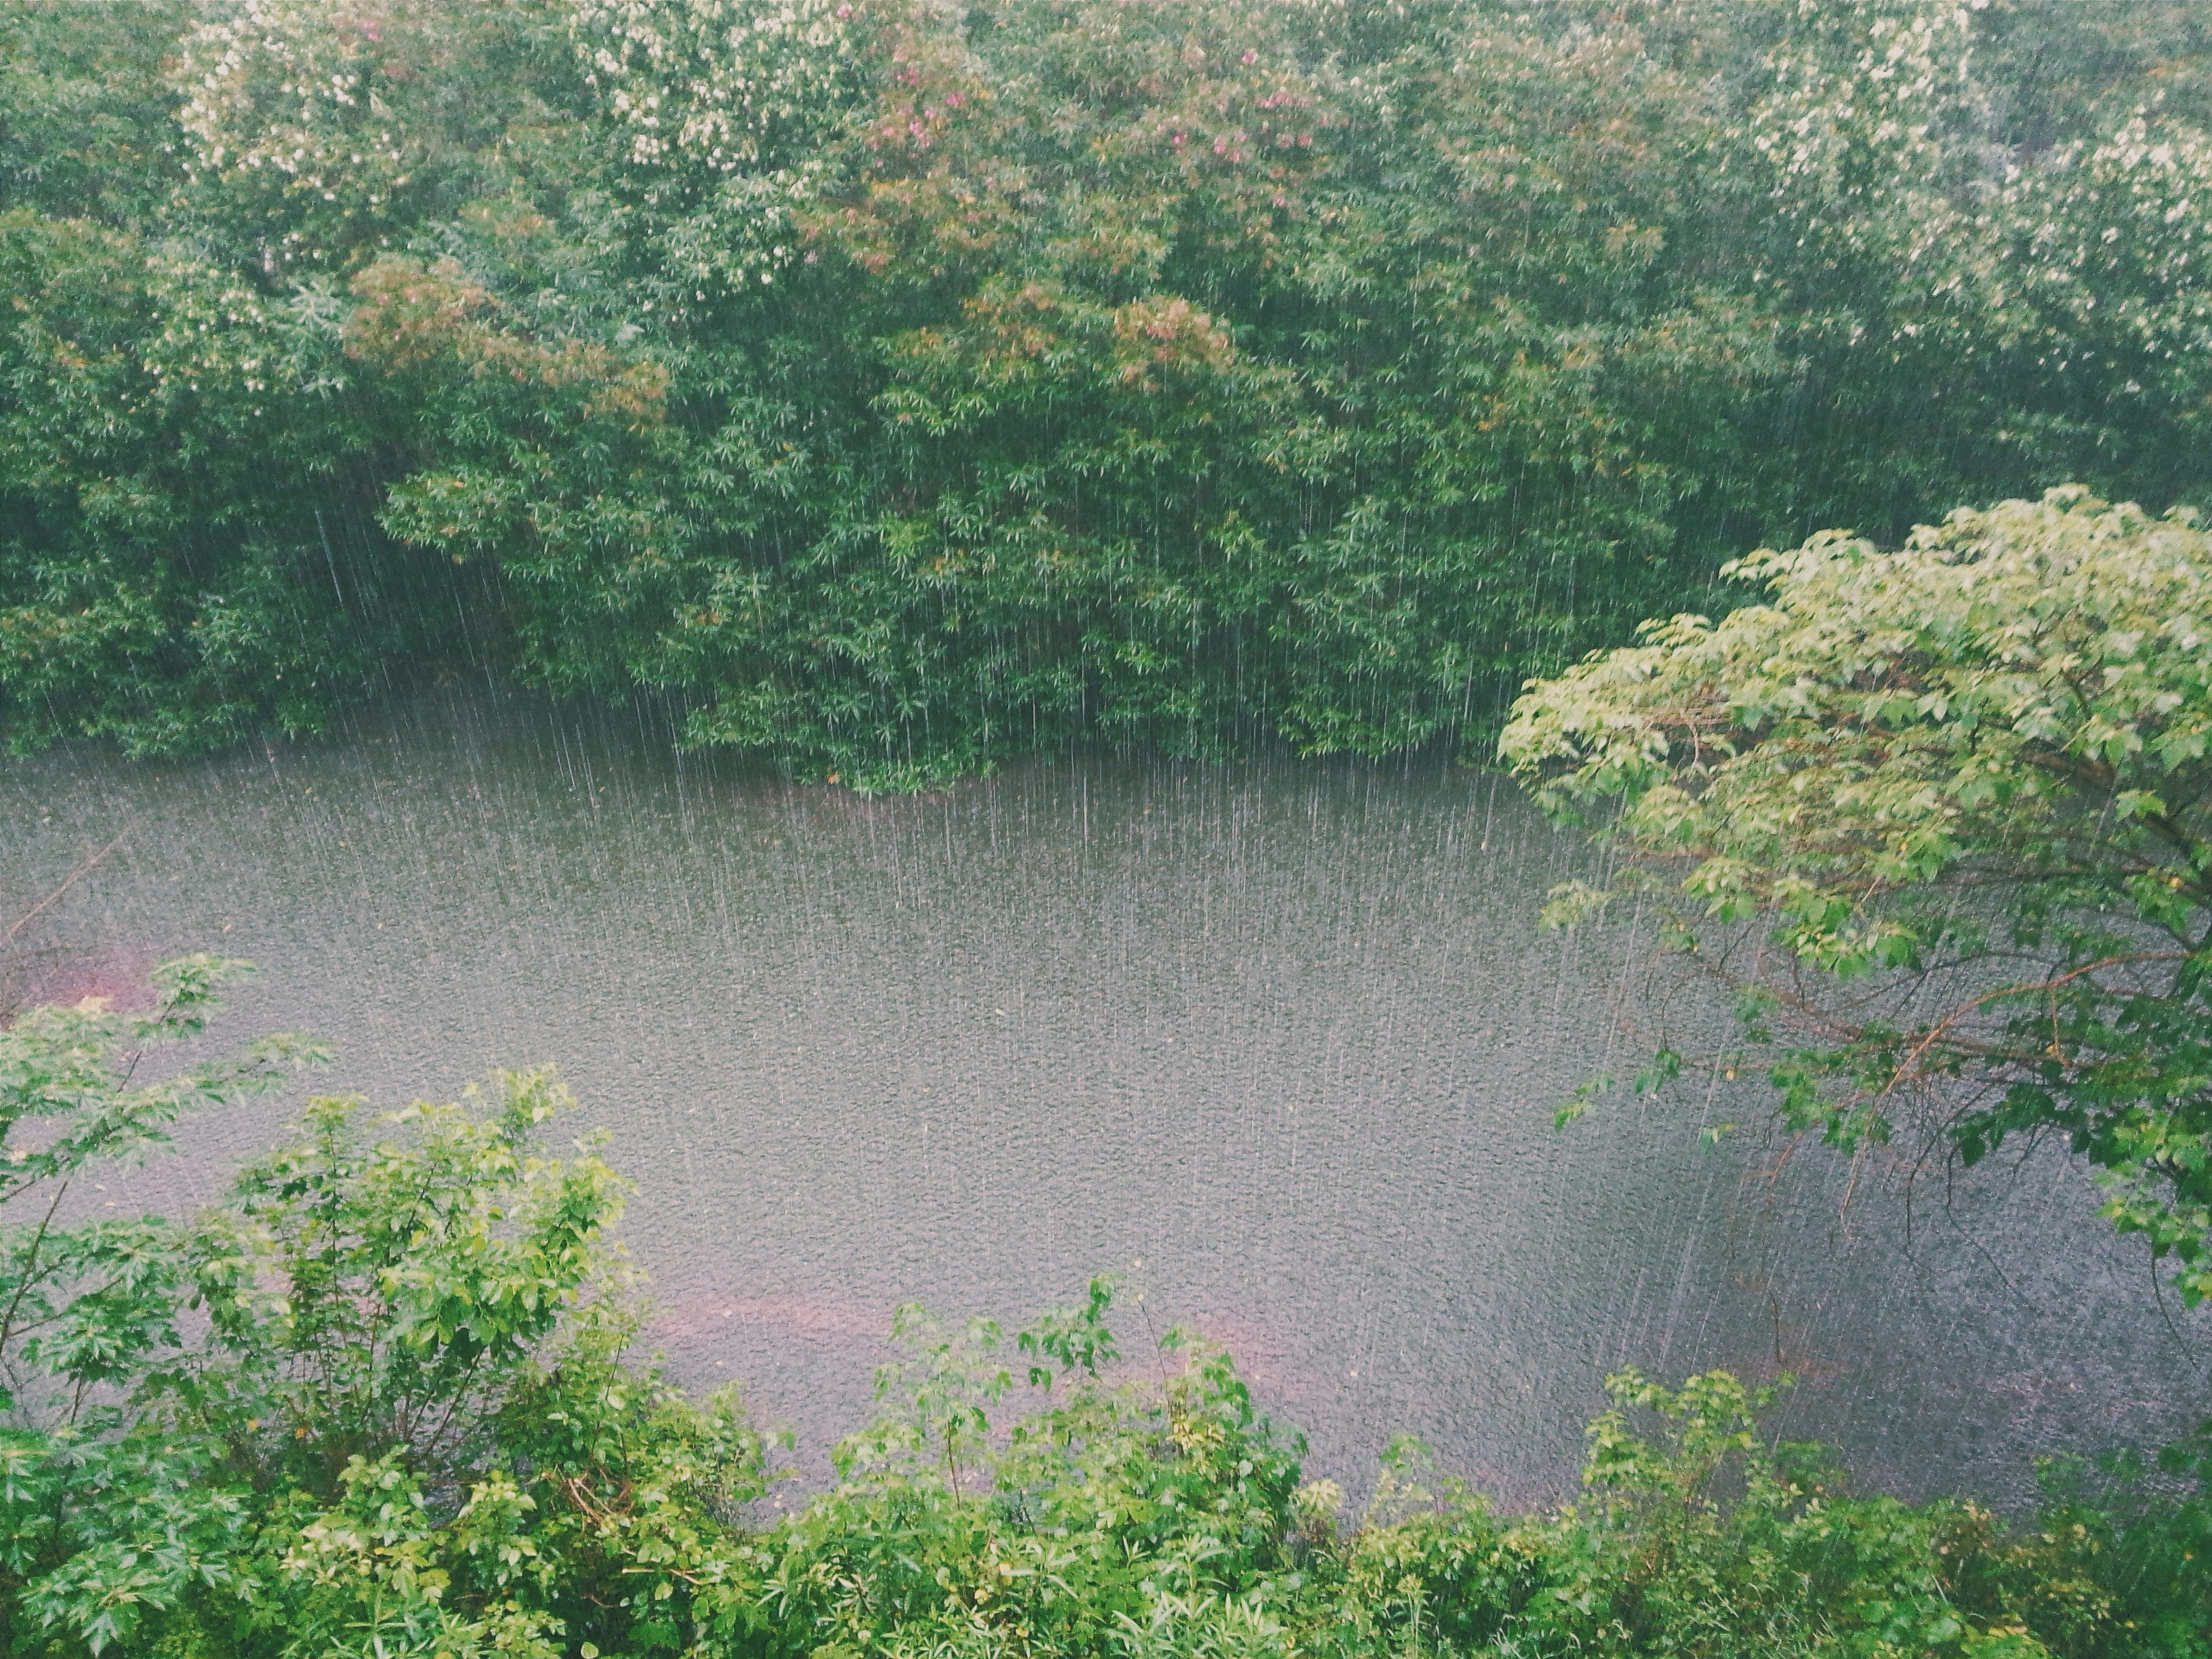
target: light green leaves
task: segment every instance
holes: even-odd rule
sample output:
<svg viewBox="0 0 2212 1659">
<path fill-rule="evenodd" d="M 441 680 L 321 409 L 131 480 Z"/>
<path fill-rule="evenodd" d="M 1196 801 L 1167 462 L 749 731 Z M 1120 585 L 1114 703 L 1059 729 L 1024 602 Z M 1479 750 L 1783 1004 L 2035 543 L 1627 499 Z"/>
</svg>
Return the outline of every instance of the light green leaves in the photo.
<svg viewBox="0 0 2212 1659">
<path fill-rule="evenodd" d="M 1613 890 L 1600 889 L 1578 878 L 1552 887 L 1539 914 L 1540 925 L 1547 929 L 1565 930 L 1601 919 L 1619 895 Z"/>
<path fill-rule="evenodd" d="M 264 1038 L 239 1053 L 159 1076 L 158 1050 L 203 1035 L 223 988 L 251 970 L 242 960 L 196 954 L 162 963 L 152 973 L 153 1005 L 143 1010 L 112 1010 L 103 999 L 32 1009 L 0 1030 L 0 1200 L 11 1205 L 0 1225 L 0 1569 L 25 1588 L 23 1614 L 98 1651 L 128 1640 L 145 1620 L 201 1587 L 230 1581 L 226 1553 L 244 1521 L 235 1494 L 208 1482 L 208 1449 L 144 1434 L 143 1419 L 117 1402 L 138 1401 L 180 1356 L 189 1268 L 178 1230 L 160 1218 L 70 1224 L 61 1208 L 73 1181 L 109 1162 L 139 1156 L 163 1144 L 178 1116 L 267 1091 L 325 1056 L 321 1045 L 290 1034 Z"/>
<path fill-rule="evenodd" d="M 2212 540 L 2185 510 L 2160 518 L 2067 488 L 1983 511 L 1962 509 L 1891 551 L 1832 534 L 1740 562 L 1734 573 L 1766 586 L 1767 602 L 1727 616 L 1647 625 L 1644 644 L 1595 657 L 1521 698 L 1501 750 L 1555 816 L 1589 818 L 1617 802 L 1613 833 L 1645 881 L 1671 886 L 1684 915 L 1662 934 L 1724 984 L 1754 992 L 1757 1036 L 1785 1027 L 1804 1040 L 1772 1072 L 1789 1120 L 1850 1147 L 1889 1139 L 1902 1116 L 1931 1127 L 1971 1163 L 2010 1134 L 2059 1127 L 2117 1182 L 2111 1215 L 2189 1264 L 2201 1249 L 2212 1183 L 2193 1151 L 2212 1128 L 2212 1084 L 2202 1062 L 2204 978 L 2192 964 L 2212 924 L 2205 876 L 2211 868 Z"/>
</svg>

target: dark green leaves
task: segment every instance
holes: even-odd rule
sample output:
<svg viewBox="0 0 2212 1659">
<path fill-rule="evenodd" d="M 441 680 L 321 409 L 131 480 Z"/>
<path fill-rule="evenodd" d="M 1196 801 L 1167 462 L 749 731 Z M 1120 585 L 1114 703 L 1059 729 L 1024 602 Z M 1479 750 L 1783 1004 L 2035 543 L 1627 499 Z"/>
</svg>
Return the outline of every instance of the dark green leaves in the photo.
<svg viewBox="0 0 2212 1659">
<path fill-rule="evenodd" d="M 2174 7 L 2067 28 L 2001 7 L 1924 15 L 1900 0 L 1404 10 L 1190 0 L 929 8 L 805 1 L 736 22 L 694 0 L 391 0 L 368 21 L 302 0 L 79 7 L 40 0 L 0 31 L 0 737 L 20 746 L 90 733 L 150 754 L 319 726 L 368 668 L 485 660 L 560 694 L 678 693 L 690 737 L 865 788 L 927 787 L 1086 732 L 1202 755 L 1267 736 L 1308 752 L 1382 753 L 1490 731 L 1520 680 L 1627 636 L 1637 618 L 1704 605 L 1729 551 L 1830 523 L 1891 537 L 1946 507 L 2075 480 L 2160 505 L 2202 493 L 2203 136 L 2204 40 Z M 1985 75 L 2045 35 L 2098 40 L 2100 55 L 2023 89 Z M 1910 725 L 1917 699 L 1881 694 L 1862 718 Z"/>
</svg>

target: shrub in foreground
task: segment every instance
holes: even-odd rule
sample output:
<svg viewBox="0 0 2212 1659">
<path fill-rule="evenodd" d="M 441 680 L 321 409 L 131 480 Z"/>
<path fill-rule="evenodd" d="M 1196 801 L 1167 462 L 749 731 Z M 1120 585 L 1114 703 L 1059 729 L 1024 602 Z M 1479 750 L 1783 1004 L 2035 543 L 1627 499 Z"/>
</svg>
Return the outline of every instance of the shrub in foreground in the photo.
<svg viewBox="0 0 2212 1659">
<path fill-rule="evenodd" d="M 1581 1498 L 1551 1512 L 1507 1518 L 1408 1441 L 1393 1447 L 1364 1513 L 1346 1521 L 1337 1487 L 1302 1480 L 1300 1441 L 1261 1415 L 1225 1352 L 1181 1331 L 1128 1367 L 1111 1328 L 1112 1281 L 1015 1333 L 901 1310 L 873 1422 L 836 1449 L 834 1484 L 781 1517 L 765 1514 L 770 1446 L 730 1390 L 694 1398 L 629 1352 L 639 1317 L 609 1235 L 628 1188 L 588 1140 L 556 1159 L 539 1135 L 568 1097 L 550 1073 L 499 1074 L 488 1090 L 369 1120 L 358 1101 L 315 1099 L 283 1146 L 242 1171 L 226 1201 L 193 1222 L 67 1224 L 64 1191 L 95 1161 L 147 1146 L 186 1105 L 222 1102 L 318 1057 L 312 1044 L 282 1037 L 151 1084 L 138 1079 L 147 1050 L 201 1030 L 217 987 L 243 965 L 202 957 L 163 968 L 153 1014 L 42 1007 L 0 1032 L 0 1172 L 9 1218 L 0 1237 L 0 1656 L 578 1656 L 1538 1655 L 2191 1656 L 2212 1655 L 2212 1517 L 2202 1493 L 2212 1441 L 2174 1449 L 2162 1467 L 2057 1471 L 2037 1523 L 2014 1528 L 1972 1503 L 1855 1496 L 1817 1447 L 1772 1443 L 1759 1425 L 1769 1394 L 1717 1371 L 1669 1389 L 1624 1371 L 1591 1434 Z"/>
</svg>

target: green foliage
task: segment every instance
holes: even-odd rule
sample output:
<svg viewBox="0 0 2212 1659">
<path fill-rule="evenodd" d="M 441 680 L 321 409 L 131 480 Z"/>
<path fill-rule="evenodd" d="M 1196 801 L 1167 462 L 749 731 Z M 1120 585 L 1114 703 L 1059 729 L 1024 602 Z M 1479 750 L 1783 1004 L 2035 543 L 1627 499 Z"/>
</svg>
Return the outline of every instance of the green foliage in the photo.
<svg viewBox="0 0 2212 1659">
<path fill-rule="evenodd" d="M 1486 730 L 1512 686 L 1705 593 L 1726 550 L 1840 522 L 1890 537 L 1950 504 L 2075 481 L 2161 506 L 2203 495 L 2207 40 L 2191 7 L 1560 1 L 1510 12 L 1452 0 L 1376 7 L 1230 0 L 1005 0 L 956 12 L 898 1 L 545 0 L 36 3 L 0 25 L 0 247 L 17 301 L 0 334 L 0 734 L 19 746 L 88 732 L 145 752 L 207 746 L 261 725 L 310 729 L 369 671 L 470 654 L 563 694 L 672 693 L 690 709 L 689 735 L 868 787 L 921 786 L 1085 731 L 1203 753 L 1269 732 L 1307 751 L 1379 752 Z"/>
<path fill-rule="evenodd" d="M 2212 1291 L 2212 1100 L 2207 1091 L 2212 811 L 2212 542 L 2185 511 L 2162 519 L 2066 490 L 1952 517 L 1893 551 L 1829 535 L 1787 553 L 1760 551 L 1732 569 L 1771 595 L 1715 623 L 1694 615 L 1646 625 L 1644 644 L 1599 655 L 1522 697 L 1503 746 L 1550 811 L 1570 818 L 1618 800 L 1610 833 L 1633 855 L 1631 876 L 1672 896 L 1674 947 L 1739 994 L 1747 1039 L 1777 1050 L 1766 1065 L 1788 1121 L 1850 1149 L 1889 1140 L 1901 1125 L 1934 1133 L 1969 1165 L 2014 1136 L 2059 1135 L 2100 1169 L 2110 1218 L 2178 1263 L 2177 1283 L 2192 1304 Z M 1733 1049 L 1706 1057 L 1713 1067 L 1740 1063 Z"/>
<path fill-rule="evenodd" d="M 169 173 L 163 153 L 173 141 L 173 110 L 161 74 L 161 61 L 181 33 L 191 9 L 179 0 L 16 0 L 0 18 L 0 208 L 33 207 L 64 216 L 90 215 L 111 222 L 157 210 Z"/>
<path fill-rule="evenodd" d="M 909 1355 L 878 1377 L 885 1413 L 836 1449 L 837 1485 L 759 1546 L 761 1608 L 774 1620 L 769 1646 L 776 1652 L 1102 1651 L 1150 1641 L 1195 1610 L 1263 1612 L 1269 1571 L 1286 1560 L 1282 1543 L 1297 1481 L 1296 1454 L 1259 1415 L 1225 1356 L 1176 1333 L 1163 1345 L 1163 1380 L 1149 1386 L 1102 1376 L 1113 1343 L 1103 1322 L 1111 1288 L 1097 1280 L 1086 1310 L 1050 1313 L 1019 1339 L 1019 1347 L 1050 1363 L 1031 1368 L 1030 1387 L 1049 1391 L 1056 1371 L 1071 1383 L 1066 1397 L 994 1422 L 1013 1379 L 996 1360 L 1002 1338 L 987 1322 L 951 1336 L 913 1309 L 902 1313 L 895 1334 Z"/>
<path fill-rule="evenodd" d="M 91 1168 L 155 1144 L 179 1110 L 229 1101 L 318 1056 L 313 1043 L 278 1037 L 155 1083 L 135 1079 L 147 1050 L 202 1031 L 217 986 L 244 964 L 194 957 L 159 969 L 155 1012 L 119 1016 L 94 1005 L 33 1010 L 0 1034 L 0 1092 L 9 1223 L 1 1238 L 0 1653 L 120 1651 L 240 1655 L 551 1654 L 672 1644 L 698 1621 L 694 1601 L 731 1565 L 733 1517 L 763 1490 L 763 1443 L 727 1392 L 697 1402 L 623 1357 L 635 1328 L 605 1236 L 627 1188 L 588 1146 L 564 1162 L 537 1150 L 537 1131 L 568 1097 L 550 1073 L 501 1074 L 490 1096 L 392 1113 L 369 1138 L 356 1101 L 314 1100 L 289 1143 L 241 1173 L 228 1200 L 187 1228 L 158 1219 L 68 1224 L 64 1196 Z"/>
<path fill-rule="evenodd" d="M 169 1127 L 182 1112 L 233 1101 L 278 1082 L 289 1069 L 319 1057 L 313 1045 L 288 1036 L 266 1038 L 233 1059 L 205 1061 L 159 1081 L 139 1082 L 136 1075 L 147 1052 L 201 1035 L 218 987 L 246 969 L 235 961 L 198 955 L 165 964 L 155 976 L 155 1006 L 148 1013 L 112 1013 L 99 998 L 70 1007 L 40 1006 L 0 1031 L 0 1208 L 9 1218 L 0 1231 L 0 1408 L 51 1425 L 76 1423 L 96 1389 L 133 1376 L 151 1355 L 175 1344 L 173 1320 L 178 1269 L 169 1231 L 155 1221 L 69 1224 L 62 1218 L 64 1201 L 94 1164 L 134 1158 L 166 1140 Z M 62 1393 L 29 1384 L 34 1376 L 64 1386 Z"/>
<path fill-rule="evenodd" d="M 100 1000 L 30 1010 L 0 1032 L 0 1595 L 10 1628 L 30 1620 L 40 1597 L 76 1582 L 74 1624 L 96 1645 L 129 1636 L 144 1604 L 164 1605 L 196 1581 L 227 1582 L 221 1546 L 241 1515 L 222 1494 L 204 1504 L 194 1490 L 210 1462 L 205 1446 L 167 1441 L 130 1403 L 177 1352 L 191 1273 L 179 1230 L 161 1219 L 74 1221 L 64 1200 L 104 1164 L 133 1158 L 163 1142 L 178 1115 L 265 1089 L 320 1055 L 313 1044 L 288 1036 L 266 1038 L 232 1058 L 204 1061 L 155 1081 L 137 1076 L 152 1051 L 202 1035 L 220 986 L 246 970 L 241 962 L 197 955 L 165 964 L 154 975 L 155 1006 L 146 1013 L 111 1012 Z"/>
<path fill-rule="evenodd" d="M 149 1084 L 136 1078 L 147 1049 L 203 1032 L 216 988 L 245 964 L 195 957 L 158 969 L 153 1012 L 40 1007 L 0 1032 L 9 1209 L 0 1334 L 0 1656 L 122 1653 L 228 1659 L 891 1656 L 1631 1656 L 1998 1659 L 2200 1659 L 2212 1651 L 2210 1443 L 2201 1434 L 2160 1457 L 2055 1468 L 2038 1522 L 2015 1532 L 1972 1504 L 1854 1497 L 1815 1447 L 1771 1444 L 1758 1417 L 1774 1395 L 1714 1371 L 1670 1390 L 1625 1371 L 1595 1424 L 1578 1503 L 1510 1521 L 1409 1440 L 1391 1447 L 1366 1510 L 1346 1523 L 1334 1482 L 1301 1483 L 1302 1442 L 1262 1416 L 1225 1352 L 1179 1330 L 1130 1364 L 1109 1322 L 1120 1289 L 1108 1278 L 1009 1338 L 990 1320 L 948 1329 L 916 1306 L 899 1311 L 874 1421 L 836 1448 L 834 1484 L 776 1517 L 764 1513 L 769 1445 L 729 1389 L 696 1400 L 629 1352 L 640 1315 L 608 1232 L 628 1188 L 588 1141 L 556 1159 L 539 1135 L 569 1098 L 550 1073 L 498 1073 L 488 1088 L 370 1120 L 355 1100 L 313 1099 L 289 1139 L 195 1222 L 73 1223 L 58 1200 L 67 1182 L 156 1142 L 179 1111 L 265 1086 L 318 1050 L 288 1036 Z"/>
</svg>

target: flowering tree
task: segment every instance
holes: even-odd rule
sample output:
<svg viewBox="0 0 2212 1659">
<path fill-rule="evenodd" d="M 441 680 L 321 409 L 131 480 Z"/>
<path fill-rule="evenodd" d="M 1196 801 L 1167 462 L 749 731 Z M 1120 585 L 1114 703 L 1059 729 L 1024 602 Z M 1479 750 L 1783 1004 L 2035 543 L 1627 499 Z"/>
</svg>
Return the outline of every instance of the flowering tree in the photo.
<svg viewBox="0 0 2212 1659">
<path fill-rule="evenodd" d="M 2193 420 L 2169 425 L 2148 411 L 2202 406 L 2212 325 L 2203 253 L 2212 164 L 2203 100 L 2166 100 L 2164 87 L 2187 84 L 2183 65 L 2156 64 L 2125 95 L 2083 100 L 2063 131 L 2022 118 L 2023 84 L 2063 73 L 2045 62 L 2089 47 L 2081 35 L 2042 38 L 1987 0 L 1941 6 L 1917 0 L 1851 0 L 1802 9 L 1767 54 L 1744 125 L 1752 162 L 1775 211 L 1770 277 L 1792 290 L 1790 340 L 1830 392 L 1812 466 L 1856 474 L 1854 493 L 1910 515 L 1881 526 L 1896 534 L 1928 511 L 1934 478 L 2081 477 L 2117 465 L 2138 500 L 2193 499 L 2202 477 Z M 1866 446 L 1866 429 L 1923 440 Z"/>
</svg>

